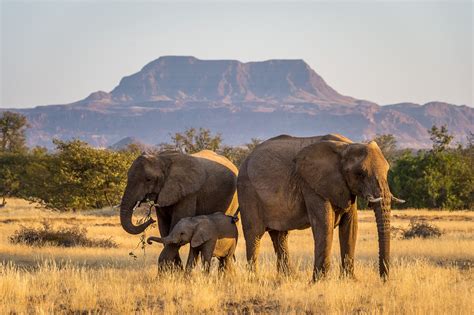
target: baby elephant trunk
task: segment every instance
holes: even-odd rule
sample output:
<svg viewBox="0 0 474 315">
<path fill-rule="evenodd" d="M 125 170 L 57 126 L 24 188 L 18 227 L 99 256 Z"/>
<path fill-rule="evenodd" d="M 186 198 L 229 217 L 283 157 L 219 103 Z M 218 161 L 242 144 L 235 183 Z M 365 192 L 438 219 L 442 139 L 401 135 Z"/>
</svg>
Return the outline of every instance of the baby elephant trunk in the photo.
<svg viewBox="0 0 474 315">
<path fill-rule="evenodd" d="M 164 242 L 163 238 L 159 237 L 150 237 L 147 239 L 147 243 L 151 245 L 153 243 L 151 242 L 156 242 L 164 244 Z"/>
</svg>

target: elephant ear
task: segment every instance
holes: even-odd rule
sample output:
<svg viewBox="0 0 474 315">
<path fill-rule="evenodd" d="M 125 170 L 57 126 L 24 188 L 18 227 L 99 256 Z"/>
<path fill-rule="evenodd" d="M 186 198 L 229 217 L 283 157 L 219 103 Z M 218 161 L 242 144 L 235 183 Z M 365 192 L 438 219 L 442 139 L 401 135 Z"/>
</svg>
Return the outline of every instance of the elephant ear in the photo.
<svg viewBox="0 0 474 315">
<path fill-rule="evenodd" d="M 295 159 L 296 171 L 305 184 L 309 186 L 313 191 L 324 199 L 330 201 L 332 205 L 344 210 L 352 204 L 351 194 L 344 177 L 342 173 L 342 157 L 349 144 L 336 141 L 321 141 L 305 148 L 299 152 Z"/>
<path fill-rule="evenodd" d="M 212 230 L 209 223 L 207 222 L 200 222 L 196 227 L 193 235 L 191 241 L 190 246 L 194 248 L 200 246 L 211 239 L 212 237 Z"/>
<path fill-rule="evenodd" d="M 188 195 L 195 193 L 202 187 L 206 179 L 206 173 L 202 166 L 197 159 L 191 156 L 180 153 L 176 153 L 163 157 L 167 160 L 168 168 L 168 172 L 158 198 L 158 204 L 161 206 L 169 206 L 177 203 Z"/>
</svg>

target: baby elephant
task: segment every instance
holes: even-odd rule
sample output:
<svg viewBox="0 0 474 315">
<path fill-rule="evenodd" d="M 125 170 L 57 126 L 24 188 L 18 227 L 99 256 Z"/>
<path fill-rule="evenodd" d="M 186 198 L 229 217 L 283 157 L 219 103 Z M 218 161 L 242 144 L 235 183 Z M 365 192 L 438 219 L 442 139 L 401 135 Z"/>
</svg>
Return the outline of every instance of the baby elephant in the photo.
<svg viewBox="0 0 474 315">
<path fill-rule="evenodd" d="M 206 272 L 209 272 L 210 264 L 212 257 L 217 257 L 219 260 L 219 271 L 228 271 L 232 270 L 235 250 L 238 238 L 238 232 L 236 224 L 231 216 L 228 216 L 223 213 L 217 212 L 210 215 L 203 215 L 192 217 L 183 218 L 176 224 L 168 236 L 164 237 L 149 237 L 147 241 L 149 245 L 153 241 L 169 245 L 173 244 L 178 245 L 190 244 L 190 250 L 186 266 L 186 271 L 190 272 L 196 264 L 200 252 L 201 253 L 203 265 Z"/>
</svg>

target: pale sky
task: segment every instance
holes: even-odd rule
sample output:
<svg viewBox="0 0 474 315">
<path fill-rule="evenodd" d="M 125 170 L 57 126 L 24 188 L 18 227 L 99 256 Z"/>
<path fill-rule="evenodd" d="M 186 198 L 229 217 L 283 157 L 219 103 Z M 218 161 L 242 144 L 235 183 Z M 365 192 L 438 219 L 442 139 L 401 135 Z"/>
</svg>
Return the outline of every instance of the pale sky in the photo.
<svg viewBox="0 0 474 315">
<path fill-rule="evenodd" d="M 107 1 L 42 1 L 17 2 L 1 0 L 1 107 L 30 107 L 38 105 L 69 103 L 83 98 L 97 90 L 111 91 L 123 76 L 137 72 L 147 63 L 163 55 L 191 55 L 201 59 L 236 59 L 242 61 L 260 61 L 270 59 L 303 59 L 334 88 L 342 94 L 373 101 L 382 105 L 403 102 L 425 103 L 431 101 L 444 101 L 456 104 L 473 106 L 473 5 L 471 1 L 429 2 L 374 2 L 266 2 L 186 3 Z"/>
</svg>

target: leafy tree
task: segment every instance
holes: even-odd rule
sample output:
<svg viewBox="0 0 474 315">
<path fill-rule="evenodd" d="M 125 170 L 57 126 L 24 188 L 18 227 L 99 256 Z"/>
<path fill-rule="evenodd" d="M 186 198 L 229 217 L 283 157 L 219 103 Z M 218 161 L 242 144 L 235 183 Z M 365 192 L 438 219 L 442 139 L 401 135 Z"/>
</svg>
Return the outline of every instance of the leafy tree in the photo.
<svg viewBox="0 0 474 315">
<path fill-rule="evenodd" d="M 453 139 L 453 136 L 448 133 L 448 128 L 444 125 L 439 128 L 435 125 L 433 125 L 431 129 L 427 131 L 430 133 L 430 138 L 433 143 L 432 150 L 436 152 L 445 151 L 448 149 Z"/>
<path fill-rule="evenodd" d="M 467 137 L 467 143 L 465 148 L 462 147 L 462 146 L 458 149 L 460 149 L 462 154 L 468 157 L 470 163 L 473 163 L 474 161 L 474 134 L 473 132 L 469 132 L 469 134 Z M 474 165 L 470 164 L 473 166 L 474 166 Z"/>
<path fill-rule="evenodd" d="M 240 165 L 247 156 L 248 154 L 248 150 L 244 147 L 225 146 L 224 145 L 218 153 L 224 156 L 228 159 L 235 165 L 239 168 Z"/>
<path fill-rule="evenodd" d="M 18 153 L 5 152 L 0 154 L 0 196 L 14 196 L 20 194 L 24 171 L 25 167 L 28 163 L 27 157 L 25 155 Z"/>
<path fill-rule="evenodd" d="M 226 157 L 238 167 L 239 167 L 248 155 L 253 151 L 256 146 L 262 142 L 261 140 L 256 138 L 252 138 L 250 143 L 244 144 L 246 145 L 239 147 L 229 146 L 225 146 L 218 152 L 221 154 Z"/>
<path fill-rule="evenodd" d="M 198 131 L 194 128 L 190 128 L 181 133 L 176 133 L 171 136 L 172 144 L 161 144 L 159 148 L 163 150 L 170 149 L 179 150 L 179 151 L 190 154 L 198 152 L 205 149 L 215 151 L 219 149 L 222 142 L 221 134 L 213 135 L 209 129 L 201 128 L 200 127 Z"/>
<path fill-rule="evenodd" d="M 251 138 L 251 142 L 246 144 L 247 150 L 248 148 L 249 153 L 253 151 L 257 145 L 258 146 L 261 142 L 262 144 L 262 140 L 257 138 Z"/>
<path fill-rule="evenodd" d="M 0 189 L 19 197 L 44 203 L 47 207 L 62 210 L 98 208 L 118 204 L 125 185 L 127 171 L 136 154 L 129 152 L 115 152 L 108 150 L 96 149 L 79 140 L 67 141 L 53 140 L 56 147 L 56 152 L 50 154 L 45 148 L 35 148 L 28 153 L 14 154 L 0 154 L 0 176 L 2 177 Z"/>
<path fill-rule="evenodd" d="M 77 209 L 98 208 L 119 203 L 125 184 L 127 171 L 135 156 L 134 154 L 117 152 L 92 148 L 84 142 L 76 140 L 66 142 L 58 140 L 54 140 L 57 149 L 57 153 L 55 153 L 49 166 L 50 180 L 51 185 L 47 195 L 42 198 L 50 207 L 61 209 Z"/>
<path fill-rule="evenodd" d="M 470 148 L 448 149 L 452 138 L 445 127 L 438 128 L 434 126 L 430 131 L 432 135 L 433 149 L 429 151 L 419 151 L 416 155 L 407 152 L 397 160 L 389 178 L 391 187 L 394 194 L 408 200 L 404 207 L 423 208 L 421 207 L 452 209 L 474 209 L 474 195 L 472 187 L 474 187 L 474 172 L 472 155 L 465 154 Z"/>
<path fill-rule="evenodd" d="M 395 138 L 392 134 L 380 134 L 382 135 L 377 134 L 373 141 L 375 141 L 380 148 L 386 159 L 390 162 L 391 162 L 396 158 L 397 148 L 397 142 Z"/>
<path fill-rule="evenodd" d="M 27 127 L 27 121 L 26 117 L 20 114 L 9 111 L 5 111 L 0 118 L 0 152 L 22 152 L 26 151 L 25 140 L 25 131 Z"/>
</svg>

